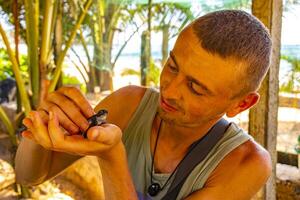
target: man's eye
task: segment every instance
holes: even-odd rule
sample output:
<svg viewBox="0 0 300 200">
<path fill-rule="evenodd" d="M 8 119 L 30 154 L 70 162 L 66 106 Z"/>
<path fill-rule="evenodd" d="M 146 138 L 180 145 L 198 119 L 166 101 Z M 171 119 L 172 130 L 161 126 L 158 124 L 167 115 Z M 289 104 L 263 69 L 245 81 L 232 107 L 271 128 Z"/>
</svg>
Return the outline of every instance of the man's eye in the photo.
<svg viewBox="0 0 300 200">
<path fill-rule="evenodd" d="M 168 66 L 171 72 L 173 73 L 177 73 L 178 71 L 177 67 L 173 66 L 170 64 L 168 64 Z"/>
<path fill-rule="evenodd" d="M 199 96 L 203 95 L 201 87 L 192 81 L 189 81 L 188 84 L 188 86 L 192 92 L 193 93 Z"/>
</svg>

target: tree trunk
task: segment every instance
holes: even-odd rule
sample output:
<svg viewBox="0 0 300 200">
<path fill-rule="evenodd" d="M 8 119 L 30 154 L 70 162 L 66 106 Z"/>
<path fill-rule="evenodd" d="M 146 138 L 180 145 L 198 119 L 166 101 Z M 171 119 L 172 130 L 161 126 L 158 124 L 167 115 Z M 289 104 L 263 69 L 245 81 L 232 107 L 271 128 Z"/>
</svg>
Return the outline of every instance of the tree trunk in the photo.
<svg viewBox="0 0 300 200">
<path fill-rule="evenodd" d="M 62 42 L 63 29 L 62 22 L 63 8 L 63 4 L 62 0 L 58 0 L 57 5 L 57 11 L 55 27 L 54 34 L 54 61 L 56 66 L 58 62 L 58 58 L 62 51 Z M 56 87 L 57 88 L 61 87 L 63 84 L 63 73 L 61 73 L 57 84 Z M 48 85 L 49 87 L 49 83 L 47 83 Z M 48 90 L 47 88 L 46 93 Z"/>
<path fill-rule="evenodd" d="M 33 93 L 31 100 L 32 107 L 34 108 L 38 105 L 40 96 L 40 89 L 41 83 L 39 61 L 39 40 L 38 42 L 39 36 L 39 1 L 35 0 L 28 0 L 23 2 L 25 2 L 25 7 L 26 29 L 26 37 L 28 48 L 27 47 L 28 57 L 28 63 L 30 74 L 30 86 L 32 90 L 32 95 Z"/>
<path fill-rule="evenodd" d="M 15 0 L 13 2 L 13 13 L 14 25 L 15 31 L 14 35 L 15 47 L 15 56 L 18 64 L 20 65 L 19 60 L 19 37 L 20 33 L 19 22 L 19 9 L 18 2 L 19 1 Z"/>
<path fill-rule="evenodd" d="M 149 33 L 148 31 L 144 31 L 142 34 L 142 36 L 141 41 L 142 39 L 141 46 L 141 56 L 140 60 L 141 76 L 141 85 L 147 86 L 147 75 L 150 65 L 150 42 Z"/>
<path fill-rule="evenodd" d="M 93 93 L 94 91 L 95 85 L 96 87 L 95 67 L 92 61 L 89 53 L 87 44 L 85 40 L 81 28 L 80 30 L 80 40 L 81 42 L 86 55 L 88 62 L 87 68 L 88 82 L 86 82 L 87 90 L 88 93 Z"/>
<path fill-rule="evenodd" d="M 162 46 L 162 59 L 161 63 L 163 67 L 168 57 L 168 53 L 169 49 L 168 50 L 169 34 L 169 25 L 167 24 L 166 23 L 163 27 L 162 32 L 163 30 Z"/>
<path fill-rule="evenodd" d="M 101 75 L 100 71 L 103 66 L 103 58 L 104 60 L 103 53 L 103 34 L 105 30 L 104 25 L 104 21 L 103 17 L 104 15 L 103 11 L 104 9 L 105 1 L 101 0 L 97 0 L 95 5 L 96 7 L 96 21 L 94 21 L 94 32 L 93 36 L 94 46 L 94 54 L 93 61 L 97 69 L 95 73 L 96 75 L 96 81 L 97 85 L 101 87 Z"/>
<path fill-rule="evenodd" d="M 14 36 L 15 46 L 15 54 L 16 60 L 19 66 L 20 66 L 19 59 L 19 38 L 20 34 L 19 19 L 19 13 L 18 2 L 19 1 L 15 0 L 13 2 L 13 12 L 14 24 L 15 32 Z M 19 91 L 17 88 L 16 94 L 16 98 L 17 106 L 16 113 L 18 113 L 22 111 L 22 105 L 20 96 Z"/>
<path fill-rule="evenodd" d="M 260 95 L 260 101 L 254 108 L 250 110 L 249 119 L 249 132 L 255 139 L 259 143 L 265 147 L 270 152 L 272 160 L 272 174 L 266 185 L 257 195 L 254 199 L 265 200 L 276 200 L 276 167 L 277 157 L 276 150 L 277 128 L 278 100 L 278 79 L 280 56 L 281 21 L 282 17 L 282 0 L 275 0 L 277 1 L 269 0 L 263 1 L 253 0 L 252 9 L 253 14 L 265 24 L 270 30 L 273 43 L 272 55 L 270 69 L 259 91 Z"/>
<path fill-rule="evenodd" d="M 97 43 L 96 28 L 97 27 L 95 23 L 91 26 L 94 26 L 91 28 L 92 34 L 93 48 L 93 52 L 92 65 L 90 73 L 94 73 L 95 73 L 94 81 L 95 85 L 92 87 L 99 86 L 100 86 L 100 76 L 99 78 L 98 73 L 101 63 L 99 57 L 100 55 L 101 57 L 101 51 L 100 53 L 99 47 Z M 89 76 L 89 77 L 93 75 L 90 74 Z M 94 70 L 94 72 L 91 71 Z M 92 69 L 93 68 L 95 69 Z"/>
<path fill-rule="evenodd" d="M 113 91 L 113 79 L 112 81 L 113 73 L 111 57 L 113 41 L 114 31 L 115 33 L 115 27 L 117 23 L 119 16 L 119 15 L 115 13 L 118 8 L 118 4 L 108 3 L 106 6 L 106 8 L 104 16 L 104 23 L 103 23 L 105 27 L 103 32 L 102 33 L 102 50 L 103 60 L 101 71 L 100 73 L 101 79 L 100 83 L 101 91 L 105 91 L 108 90 Z"/>
</svg>

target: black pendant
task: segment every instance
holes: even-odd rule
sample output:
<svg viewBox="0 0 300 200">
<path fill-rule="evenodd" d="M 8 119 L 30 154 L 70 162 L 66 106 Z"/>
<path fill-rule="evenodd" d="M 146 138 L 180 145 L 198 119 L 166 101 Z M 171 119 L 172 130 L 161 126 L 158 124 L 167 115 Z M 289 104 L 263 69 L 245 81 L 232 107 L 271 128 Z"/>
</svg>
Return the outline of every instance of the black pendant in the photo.
<svg viewBox="0 0 300 200">
<path fill-rule="evenodd" d="M 152 183 L 148 188 L 148 194 L 151 196 L 156 196 L 161 190 L 161 188 L 159 184 L 157 183 Z"/>
</svg>

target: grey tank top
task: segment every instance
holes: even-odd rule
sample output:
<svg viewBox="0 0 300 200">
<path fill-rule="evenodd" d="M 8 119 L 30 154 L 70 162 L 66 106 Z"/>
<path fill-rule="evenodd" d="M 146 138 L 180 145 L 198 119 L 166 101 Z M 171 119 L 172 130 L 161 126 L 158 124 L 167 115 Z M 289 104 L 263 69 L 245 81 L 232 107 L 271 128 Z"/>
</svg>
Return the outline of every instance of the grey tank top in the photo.
<svg viewBox="0 0 300 200">
<path fill-rule="evenodd" d="M 124 144 L 127 152 L 128 162 L 129 167 L 134 184 L 140 200 L 159 200 L 165 195 L 175 175 L 173 175 L 161 192 L 156 197 L 150 197 L 147 193 L 147 189 L 151 183 L 150 179 L 151 171 L 152 157 L 150 149 L 150 135 L 153 121 L 157 111 L 159 98 L 159 94 L 156 90 L 149 88 L 146 91 L 137 109 L 130 120 L 126 129 L 124 130 L 122 138 Z M 252 138 L 251 136 L 246 133 L 235 124 L 231 122 L 231 124 L 222 138 L 209 153 L 204 160 L 198 164 L 187 178 L 178 195 L 176 200 L 183 199 L 193 192 L 202 188 L 211 173 L 217 166 L 224 157 L 234 149 L 243 143 Z M 162 187 L 167 180 L 170 174 L 158 173 L 153 173 L 153 181 L 159 183 Z"/>
</svg>

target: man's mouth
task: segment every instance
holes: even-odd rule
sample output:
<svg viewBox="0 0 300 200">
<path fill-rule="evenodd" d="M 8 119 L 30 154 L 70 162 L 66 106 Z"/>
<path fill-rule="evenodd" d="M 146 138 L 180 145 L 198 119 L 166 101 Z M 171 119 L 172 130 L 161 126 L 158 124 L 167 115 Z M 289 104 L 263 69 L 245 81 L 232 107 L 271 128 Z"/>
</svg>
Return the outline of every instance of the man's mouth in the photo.
<svg viewBox="0 0 300 200">
<path fill-rule="evenodd" d="M 179 111 L 177 109 L 172 106 L 166 101 L 166 99 L 165 101 L 161 95 L 160 102 L 160 106 L 161 106 L 163 110 L 170 112 L 172 112 Z"/>
</svg>

